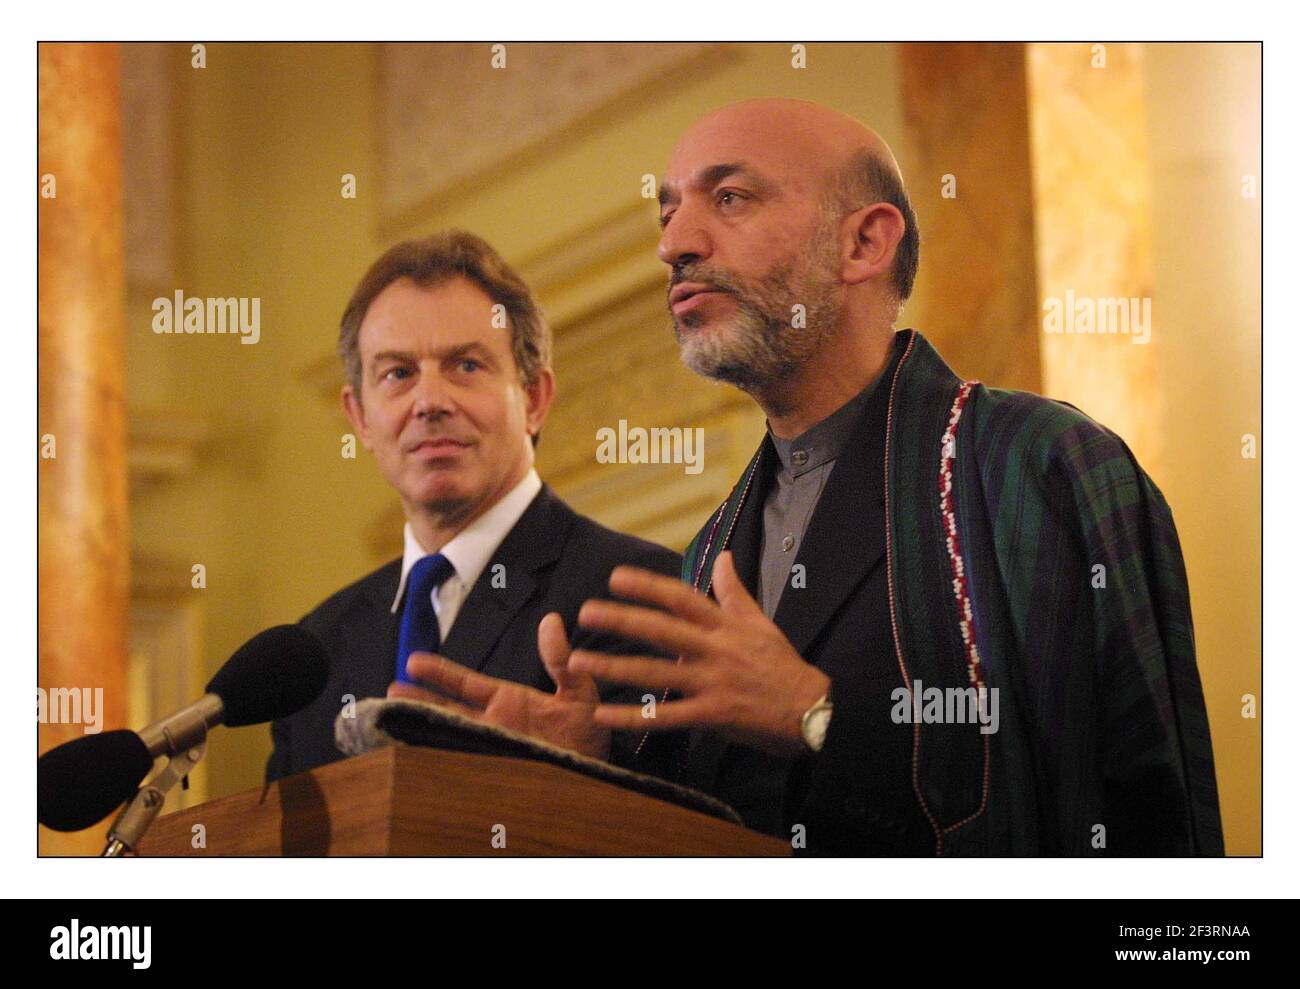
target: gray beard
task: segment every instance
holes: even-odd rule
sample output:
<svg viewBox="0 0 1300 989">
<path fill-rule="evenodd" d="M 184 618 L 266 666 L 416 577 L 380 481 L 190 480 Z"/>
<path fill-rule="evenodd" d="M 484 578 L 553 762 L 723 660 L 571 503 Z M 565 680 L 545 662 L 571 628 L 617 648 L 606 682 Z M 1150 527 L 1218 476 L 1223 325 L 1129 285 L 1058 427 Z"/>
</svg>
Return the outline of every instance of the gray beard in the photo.
<svg viewBox="0 0 1300 989">
<path fill-rule="evenodd" d="M 722 326 L 711 332 L 699 329 L 704 319 L 693 312 L 673 324 L 683 363 L 695 373 L 754 393 L 794 374 L 833 336 L 839 325 L 843 310 L 835 296 L 837 284 L 814 269 L 804 275 L 801 292 L 791 288 L 791 267 L 784 266 L 767 276 L 751 294 L 742 294 L 734 284 L 714 278 L 714 283 L 731 293 L 738 311 Z M 792 308 L 797 301 L 805 305 L 805 326 L 794 328 Z"/>
</svg>

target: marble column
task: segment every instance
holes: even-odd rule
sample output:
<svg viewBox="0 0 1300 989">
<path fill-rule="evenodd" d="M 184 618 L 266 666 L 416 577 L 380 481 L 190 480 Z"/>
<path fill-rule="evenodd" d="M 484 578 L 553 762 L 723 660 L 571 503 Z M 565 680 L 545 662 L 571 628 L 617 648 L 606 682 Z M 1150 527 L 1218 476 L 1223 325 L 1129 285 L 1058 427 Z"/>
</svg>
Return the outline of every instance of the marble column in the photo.
<svg viewBox="0 0 1300 989">
<path fill-rule="evenodd" d="M 920 268 L 915 293 L 899 324 L 922 330 L 959 375 L 1002 387 L 1039 391 L 1041 383 L 1035 259 L 1034 209 L 1024 44 L 912 43 L 898 45 L 909 160 L 904 176 L 917 216 L 922 239 Z"/>
<path fill-rule="evenodd" d="M 38 733 L 40 751 L 85 734 L 92 714 L 103 731 L 124 726 L 128 645 L 129 552 L 123 347 L 124 301 L 119 52 L 114 44 L 43 44 L 39 46 L 38 427 L 40 434 L 38 485 L 38 685 L 51 701 Z M 102 846 L 105 824 L 72 836 L 40 830 L 41 854 L 93 854 Z M 69 690 L 91 704 L 80 711 L 81 723 L 51 723 L 78 714 Z"/>
</svg>

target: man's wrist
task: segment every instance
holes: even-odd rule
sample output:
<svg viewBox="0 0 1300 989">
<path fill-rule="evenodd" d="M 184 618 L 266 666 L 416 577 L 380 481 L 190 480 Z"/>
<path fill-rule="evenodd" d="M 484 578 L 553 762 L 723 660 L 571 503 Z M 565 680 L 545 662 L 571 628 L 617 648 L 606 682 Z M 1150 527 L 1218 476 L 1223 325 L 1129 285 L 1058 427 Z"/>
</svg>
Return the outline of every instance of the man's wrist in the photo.
<svg viewBox="0 0 1300 989">
<path fill-rule="evenodd" d="M 832 680 L 820 671 L 816 671 L 818 676 L 815 682 L 820 692 L 801 712 L 799 720 L 799 732 L 805 751 L 820 752 L 824 744 L 832 713 Z"/>
</svg>

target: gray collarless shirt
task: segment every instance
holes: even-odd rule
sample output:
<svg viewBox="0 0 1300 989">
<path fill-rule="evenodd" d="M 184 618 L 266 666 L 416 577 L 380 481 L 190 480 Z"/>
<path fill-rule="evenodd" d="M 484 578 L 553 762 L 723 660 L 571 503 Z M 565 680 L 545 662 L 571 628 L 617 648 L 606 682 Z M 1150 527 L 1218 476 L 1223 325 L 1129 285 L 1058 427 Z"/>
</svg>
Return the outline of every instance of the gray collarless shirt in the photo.
<svg viewBox="0 0 1300 989">
<path fill-rule="evenodd" d="M 826 418 L 792 440 L 784 440 L 767 431 L 779 459 L 773 484 L 769 488 L 763 510 L 762 544 L 758 581 L 758 600 L 768 618 L 774 617 L 783 592 L 793 577 L 793 567 L 809 524 L 834 465 L 882 376 Z"/>
</svg>

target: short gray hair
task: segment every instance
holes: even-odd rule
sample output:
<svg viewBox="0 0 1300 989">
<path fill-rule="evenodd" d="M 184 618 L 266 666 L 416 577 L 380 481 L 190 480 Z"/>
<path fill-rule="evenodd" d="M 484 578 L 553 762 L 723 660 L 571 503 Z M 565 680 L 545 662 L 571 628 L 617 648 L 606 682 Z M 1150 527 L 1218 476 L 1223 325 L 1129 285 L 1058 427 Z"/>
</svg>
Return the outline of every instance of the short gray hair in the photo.
<svg viewBox="0 0 1300 989">
<path fill-rule="evenodd" d="M 869 204 L 880 202 L 888 203 L 898 209 L 905 221 L 904 235 L 897 248 L 891 278 L 892 287 L 901 304 L 910 297 L 919 264 L 920 236 L 915 214 L 900 175 L 892 166 L 876 153 L 865 150 L 857 153 L 845 164 L 834 172 L 827 187 L 825 204 L 828 211 L 840 215 L 855 211 Z"/>
</svg>

